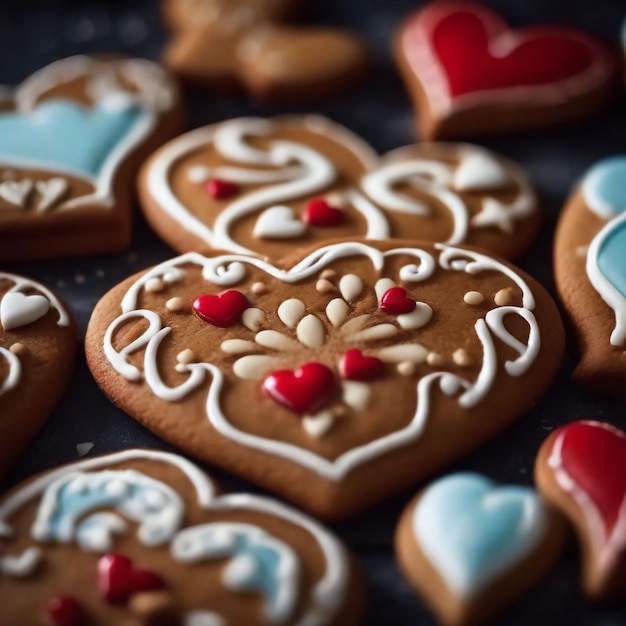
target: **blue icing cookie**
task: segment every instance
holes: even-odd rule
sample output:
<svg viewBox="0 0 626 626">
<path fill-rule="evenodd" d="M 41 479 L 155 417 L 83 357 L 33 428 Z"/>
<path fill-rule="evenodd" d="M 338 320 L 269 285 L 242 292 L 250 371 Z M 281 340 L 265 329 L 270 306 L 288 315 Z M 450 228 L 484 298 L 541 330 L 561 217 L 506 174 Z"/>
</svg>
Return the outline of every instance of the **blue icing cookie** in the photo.
<svg viewBox="0 0 626 626">
<path fill-rule="evenodd" d="M 540 498 L 532 489 L 515 486 L 499 487 L 486 478 L 476 474 L 461 473 L 445 477 L 432 484 L 425 492 L 414 511 L 413 522 L 415 537 L 422 551 L 431 562 L 449 588 L 460 596 L 472 596 L 536 549 L 546 530 L 546 513 Z"/>
<path fill-rule="evenodd" d="M 586 204 L 595 214 L 604 219 L 609 219 L 626 210 L 626 156 L 614 156 L 602 160 L 595 164 L 586 174 L 583 184 L 583 191 Z"/>
<path fill-rule="evenodd" d="M 47 100 L 28 113 L 8 112 L 0 114 L 0 159 L 14 164 L 37 167 L 41 165 L 62 168 L 93 179 L 99 176 L 107 160 L 115 149 L 135 128 L 145 115 L 140 106 L 126 99 L 110 97 L 93 108 L 88 108 L 68 100 Z"/>
</svg>

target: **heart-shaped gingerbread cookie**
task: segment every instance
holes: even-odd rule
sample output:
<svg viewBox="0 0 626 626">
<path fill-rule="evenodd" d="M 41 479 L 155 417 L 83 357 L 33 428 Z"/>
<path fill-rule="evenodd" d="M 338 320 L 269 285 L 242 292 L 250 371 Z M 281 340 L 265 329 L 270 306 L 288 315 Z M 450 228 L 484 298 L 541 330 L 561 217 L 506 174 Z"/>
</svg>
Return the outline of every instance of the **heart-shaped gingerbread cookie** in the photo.
<svg viewBox="0 0 626 626">
<path fill-rule="evenodd" d="M 178 131 L 180 119 L 180 105 L 177 87 L 162 69 L 154 63 L 139 59 L 98 59 L 80 56 L 61 60 L 38 71 L 13 91 L 6 91 L 0 107 L 0 259 L 9 260 L 73 255 L 118 250 L 126 246 L 129 242 L 134 174 L 144 157 Z"/>
<path fill-rule="evenodd" d="M 346 517 L 426 476 L 485 440 L 531 407 L 550 383 L 559 366 L 563 348 L 563 333 L 556 307 L 541 287 L 508 264 L 474 250 L 400 240 L 374 243 L 346 241 L 296 253 L 278 265 L 247 255 L 188 253 L 123 282 L 103 298 L 94 311 L 86 337 L 88 363 L 98 383 L 116 404 L 168 441 L 198 457 L 224 467 L 296 501 L 301 506 L 327 518 Z M 217 320 L 194 313 L 198 296 L 230 294 L 248 307 Z M 481 299 L 466 298 L 468 291 L 480 293 Z M 394 306 L 384 306 L 392 293 Z"/>
<path fill-rule="evenodd" d="M 140 179 L 140 195 L 145 215 L 157 232 L 178 251 L 228 250 L 280 261 L 296 247 L 344 237 L 365 237 L 372 239 L 403 237 L 454 244 L 473 244 L 512 259 L 528 248 L 538 228 L 539 216 L 536 196 L 524 172 L 517 165 L 483 148 L 466 144 L 418 144 L 398 149 L 379 159 L 368 145 L 344 128 L 318 116 L 289 116 L 272 119 L 240 118 L 195 130 L 175 139 L 156 152 L 144 166 Z M 217 193 L 228 184 L 229 194 Z"/>
<path fill-rule="evenodd" d="M 107 456 L 87 459 L 41 474 L 0 498 L 0 601 L 3 621 L 9 624 L 46 624 L 50 626 L 80 626 L 88 615 L 90 626 L 105 626 L 116 623 L 177 624 L 192 626 L 316 624 L 320 626 L 355 626 L 362 612 L 363 589 L 347 552 L 338 540 L 313 519 L 272 499 L 246 494 L 219 494 L 219 487 L 197 467 L 181 456 L 148 450 L 128 450 Z"/>
<path fill-rule="evenodd" d="M 76 326 L 66 307 L 53 293 L 41 284 L 21 276 L 0 272 L 0 475 L 6 470 L 35 435 L 60 399 L 70 378 L 76 349 Z"/>
<path fill-rule="evenodd" d="M 422 139 L 466 136 L 528 128 L 566 122 L 583 116 L 605 104 L 615 89 L 616 60 L 600 42 L 576 30 L 560 26 L 535 26 L 521 30 L 511 30 L 499 16 L 488 8 L 477 3 L 452 0 L 432 2 L 409 17 L 399 31 L 396 40 L 396 55 L 399 66 L 418 110 L 418 125 Z"/>
</svg>

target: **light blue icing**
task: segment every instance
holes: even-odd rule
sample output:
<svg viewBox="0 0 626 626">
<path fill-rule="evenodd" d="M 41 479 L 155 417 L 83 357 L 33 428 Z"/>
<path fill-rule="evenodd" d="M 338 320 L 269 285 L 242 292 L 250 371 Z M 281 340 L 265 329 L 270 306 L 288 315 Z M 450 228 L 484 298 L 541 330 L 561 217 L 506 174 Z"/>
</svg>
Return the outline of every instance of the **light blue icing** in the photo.
<svg viewBox="0 0 626 626">
<path fill-rule="evenodd" d="M 626 156 L 614 156 L 603 159 L 590 168 L 584 179 L 583 190 L 586 204 L 595 213 L 603 219 L 608 219 L 626 210 Z"/>
<path fill-rule="evenodd" d="M 416 539 L 422 551 L 433 564 L 450 589 L 462 596 L 471 596 L 525 556 L 538 544 L 545 530 L 545 510 L 541 501 L 532 489 L 514 486 L 499 487 L 483 476 L 469 473 L 459 473 L 438 480 L 428 488 L 414 511 L 414 530 Z"/>
<path fill-rule="evenodd" d="M 49 486 L 44 493 L 32 531 L 33 538 L 40 541 L 70 542 L 76 540 L 85 550 L 104 551 L 111 548 L 112 539 L 111 535 L 125 528 L 125 522 L 115 513 L 103 513 L 99 509 L 111 507 L 128 518 L 139 523 L 138 536 L 145 545 L 160 545 L 170 540 L 180 527 L 185 508 L 180 497 L 167 485 L 133 470 L 105 471 L 90 473 L 75 472 L 64 476 Z M 85 515 L 94 511 L 90 517 Z"/>
<path fill-rule="evenodd" d="M 180 531 L 173 543 L 173 557 L 186 562 L 231 558 L 224 571 L 223 581 L 227 587 L 235 591 L 256 591 L 264 596 L 266 604 L 266 615 L 272 622 L 281 623 L 288 618 L 295 605 L 299 571 L 298 559 L 291 547 L 257 527 L 248 524 L 230 523 L 213 523 L 194 527 Z"/>
<path fill-rule="evenodd" d="M 597 260 L 598 267 L 600 271 L 609 282 L 626 298 L 626 223 L 623 219 L 616 222 L 610 231 L 605 234 L 598 249 Z M 626 187 L 626 180 L 623 185 Z"/>
<path fill-rule="evenodd" d="M 139 105 L 129 100 L 108 98 L 92 108 L 85 107 L 72 101 L 59 99 L 45 101 L 29 112 L 0 112 L 0 158 L 20 165 L 35 164 L 61 168 L 93 179 L 99 176 L 108 158 L 121 141 L 135 128 L 145 114 Z"/>
</svg>

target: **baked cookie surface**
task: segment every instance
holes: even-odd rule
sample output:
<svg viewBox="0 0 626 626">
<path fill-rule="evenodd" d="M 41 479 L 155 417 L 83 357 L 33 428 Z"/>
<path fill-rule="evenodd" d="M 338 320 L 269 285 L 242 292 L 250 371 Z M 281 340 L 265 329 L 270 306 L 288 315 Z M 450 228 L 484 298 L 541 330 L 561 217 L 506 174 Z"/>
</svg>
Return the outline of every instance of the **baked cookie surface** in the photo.
<svg viewBox="0 0 626 626">
<path fill-rule="evenodd" d="M 224 626 L 228 624 L 290 625 L 305 624 L 329 625 L 356 624 L 362 605 L 362 588 L 347 552 L 339 541 L 314 520 L 272 499 L 246 494 L 220 494 L 218 486 L 196 466 L 178 455 L 149 450 L 129 450 L 106 456 L 87 459 L 36 476 L 0 498 L 0 598 L 3 626 L 45 624 L 55 626 L 89 626 L 119 624 L 190 626 Z"/>
<path fill-rule="evenodd" d="M 189 253 L 122 282 L 99 302 L 91 319 L 86 339 L 87 361 L 97 381 L 114 402 L 153 431 L 191 454 L 222 466 L 291 499 L 321 517 L 336 518 L 349 516 L 429 474 L 490 437 L 533 405 L 555 376 L 563 350 L 563 331 L 554 303 L 540 286 L 505 263 L 473 250 L 399 240 L 395 242 L 340 242 L 298 253 L 277 265 L 246 255 Z"/>
<path fill-rule="evenodd" d="M 65 304 L 51 291 L 36 281 L 10 273 L 0 272 L 0 475 L 12 464 L 41 427 L 60 399 L 70 379 L 76 351 L 77 332 L 74 320 Z"/>
<path fill-rule="evenodd" d="M 143 167 L 139 185 L 142 207 L 153 228 L 178 251 L 230 250 L 280 261 L 295 248 L 341 237 L 384 239 L 397 237 L 480 246 L 511 259 L 523 253 L 534 239 L 540 220 L 537 197 L 525 173 L 514 163 L 483 148 L 467 144 L 425 143 L 397 149 L 379 158 L 368 145 L 344 127 L 318 116 L 285 116 L 272 119 L 240 118 L 201 128 L 177 138 L 158 150 Z"/>
<path fill-rule="evenodd" d="M 0 101 L 0 260 L 16 260 L 87 254 L 120 250 L 129 245 L 131 211 L 134 194 L 134 176 L 143 158 L 180 129 L 181 105 L 177 86 L 159 65 L 146 60 L 136 59 L 76 56 L 58 61 L 36 72 L 14 90 L 3 91 Z"/>
</svg>

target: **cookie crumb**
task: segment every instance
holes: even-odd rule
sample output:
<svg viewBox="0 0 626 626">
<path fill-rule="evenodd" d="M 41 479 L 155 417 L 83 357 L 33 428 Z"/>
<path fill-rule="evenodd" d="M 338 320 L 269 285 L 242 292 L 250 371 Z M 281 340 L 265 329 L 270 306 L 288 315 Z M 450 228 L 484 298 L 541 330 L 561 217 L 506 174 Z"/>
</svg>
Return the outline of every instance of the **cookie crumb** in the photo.
<svg viewBox="0 0 626 626">
<path fill-rule="evenodd" d="M 25 345 L 19 342 L 12 344 L 9 349 L 12 353 L 17 355 L 21 355 L 25 354 L 27 350 Z"/>
<path fill-rule="evenodd" d="M 163 290 L 164 286 L 163 281 L 159 278 L 151 278 L 146 281 L 145 288 L 146 292 L 159 292 Z"/>
<path fill-rule="evenodd" d="M 186 365 L 192 363 L 196 361 L 196 356 L 194 352 L 190 349 L 185 349 L 177 355 L 177 362 L 181 364 Z"/>
<path fill-rule="evenodd" d="M 316 284 L 316 290 L 321 293 L 327 293 L 335 290 L 335 286 L 327 279 L 319 279 Z"/>
<path fill-rule="evenodd" d="M 482 304 L 485 300 L 484 296 L 481 292 L 475 291 L 470 291 L 465 294 L 463 298 L 465 303 L 472 306 L 476 306 Z"/>
<path fill-rule="evenodd" d="M 495 294 L 494 299 L 495 304 L 499 306 L 505 306 L 511 304 L 513 301 L 513 296 L 511 288 L 505 288 L 500 290 Z"/>
<path fill-rule="evenodd" d="M 169 311 L 174 312 L 178 312 L 183 310 L 184 304 L 182 298 L 178 297 L 173 297 L 167 301 L 165 306 Z"/>
<path fill-rule="evenodd" d="M 83 442 L 76 445 L 76 450 L 79 457 L 81 458 L 87 455 L 95 445 L 93 442 Z"/>
<path fill-rule="evenodd" d="M 259 295 L 259 294 L 263 294 L 267 292 L 267 288 L 265 284 L 261 282 L 255 282 L 251 287 L 251 288 L 252 293 Z"/>
<path fill-rule="evenodd" d="M 430 352 L 426 358 L 426 363 L 432 367 L 436 367 L 444 365 L 444 360 L 442 356 L 434 352 Z"/>
<path fill-rule="evenodd" d="M 454 363 L 462 367 L 467 367 L 472 365 L 472 360 L 466 350 L 462 348 L 455 350 L 452 356 Z"/>
<path fill-rule="evenodd" d="M 408 361 L 404 361 L 397 365 L 397 371 L 403 376 L 412 376 L 415 372 L 416 368 L 414 363 Z"/>
</svg>

